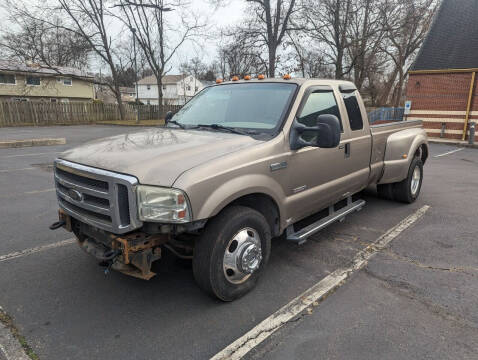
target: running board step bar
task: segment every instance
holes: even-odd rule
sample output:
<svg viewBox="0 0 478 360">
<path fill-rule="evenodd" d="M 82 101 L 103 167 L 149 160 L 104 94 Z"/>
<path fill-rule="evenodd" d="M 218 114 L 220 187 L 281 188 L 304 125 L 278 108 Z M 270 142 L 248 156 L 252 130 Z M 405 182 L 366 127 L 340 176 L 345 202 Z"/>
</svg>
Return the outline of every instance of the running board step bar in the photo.
<svg viewBox="0 0 478 360">
<path fill-rule="evenodd" d="M 329 215 L 307 226 L 296 232 L 294 232 L 294 228 L 291 224 L 287 229 L 287 240 L 293 241 L 300 245 L 307 241 L 308 237 L 337 221 L 343 221 L 345 218 L 345 216 L 355 211 L 360 211 L 366 203 L 364 200 L 357 200 L 353 202 L 352 201 L 351 197 L 348 197 L 346 206 L 336 211 L 335 212 L 334 205 L 329 207 Z"/>
</svg>

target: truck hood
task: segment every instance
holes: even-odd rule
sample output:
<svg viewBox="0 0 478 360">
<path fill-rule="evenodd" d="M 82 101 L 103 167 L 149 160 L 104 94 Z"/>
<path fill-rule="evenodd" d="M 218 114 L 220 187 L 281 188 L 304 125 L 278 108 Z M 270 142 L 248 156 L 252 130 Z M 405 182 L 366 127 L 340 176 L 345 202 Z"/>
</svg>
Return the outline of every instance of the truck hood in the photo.
<svg viewBox="0 0 478 360">
<path fill-rule="evenodd" d="M 136 176 L 141 184 L 145 184 L 165 186 L 172 186 L 175 180 L 184 172 L 194 167 L 213 159 L 263 142 L 249 136 L 213 131 L 172 129 L 168 128 L 154 128 L 134 133 L 130 133 L 92 141 L 62 153 L 59 158 L 66 160 L 93 167 Z"/>
</svg>

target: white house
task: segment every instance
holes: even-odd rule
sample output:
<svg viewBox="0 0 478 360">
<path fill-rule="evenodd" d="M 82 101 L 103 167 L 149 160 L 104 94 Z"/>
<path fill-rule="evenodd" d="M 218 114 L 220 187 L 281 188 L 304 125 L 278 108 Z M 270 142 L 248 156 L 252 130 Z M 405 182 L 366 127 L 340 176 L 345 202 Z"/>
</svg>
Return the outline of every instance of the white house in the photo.
<svg viewBox="0 0 478 360">
<path fill-rule="evenodd" d="M 182 105 L 186 102 L 198 92 L 204 88 L 203 84 L 193 76 L 184 74 L 180 75 L 165 75 L 162 79 L 163 105 Z M 153 74 L 138 81 L 138 99 L 144 104 L 158 105 L 158 90 L 156 78 Z"/>
</svg>

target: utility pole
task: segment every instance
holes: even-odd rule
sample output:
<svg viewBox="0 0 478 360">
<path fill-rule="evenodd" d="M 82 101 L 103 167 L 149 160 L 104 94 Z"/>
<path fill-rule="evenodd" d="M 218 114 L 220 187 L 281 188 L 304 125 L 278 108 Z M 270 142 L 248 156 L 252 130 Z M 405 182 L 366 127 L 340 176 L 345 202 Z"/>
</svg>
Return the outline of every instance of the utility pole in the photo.
<svg viewBox="0 0 478 360">
<path fill-rule="evenodd" d="M 137 57 L 136 50 L 136 34 L 135 36 L 136 29 L 131 27 L 130 29 L 133 35 L 133 42 L 134 60 L 135 80 L 135 91 L 136 97 L 135 101 L 136 113 L 136 123 L 139 123 L 139 112 L 138 93 L 138 87 L 137 68 L 137 60 L 136 55 Z"/>
</svg>

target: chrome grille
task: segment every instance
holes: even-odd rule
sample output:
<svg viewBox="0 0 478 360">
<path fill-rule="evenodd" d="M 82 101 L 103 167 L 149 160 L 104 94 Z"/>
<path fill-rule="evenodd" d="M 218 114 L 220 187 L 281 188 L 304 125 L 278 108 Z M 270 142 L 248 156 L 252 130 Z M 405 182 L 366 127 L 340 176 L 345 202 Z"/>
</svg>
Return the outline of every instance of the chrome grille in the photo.
<svg viewBox="0 0 478 360">
<path fill-rule="evenodd" d="M 82 165 L 63 160 L 57 159 L 55 163 L 54 175 L 59 207 L 74 218 L 99 228 L 118 234 L 125 233 L 140 227 L 142 223 L 138 220 L 134 188 L 138 183 L 135 177 L 112 172 Z"/>
</svg>

